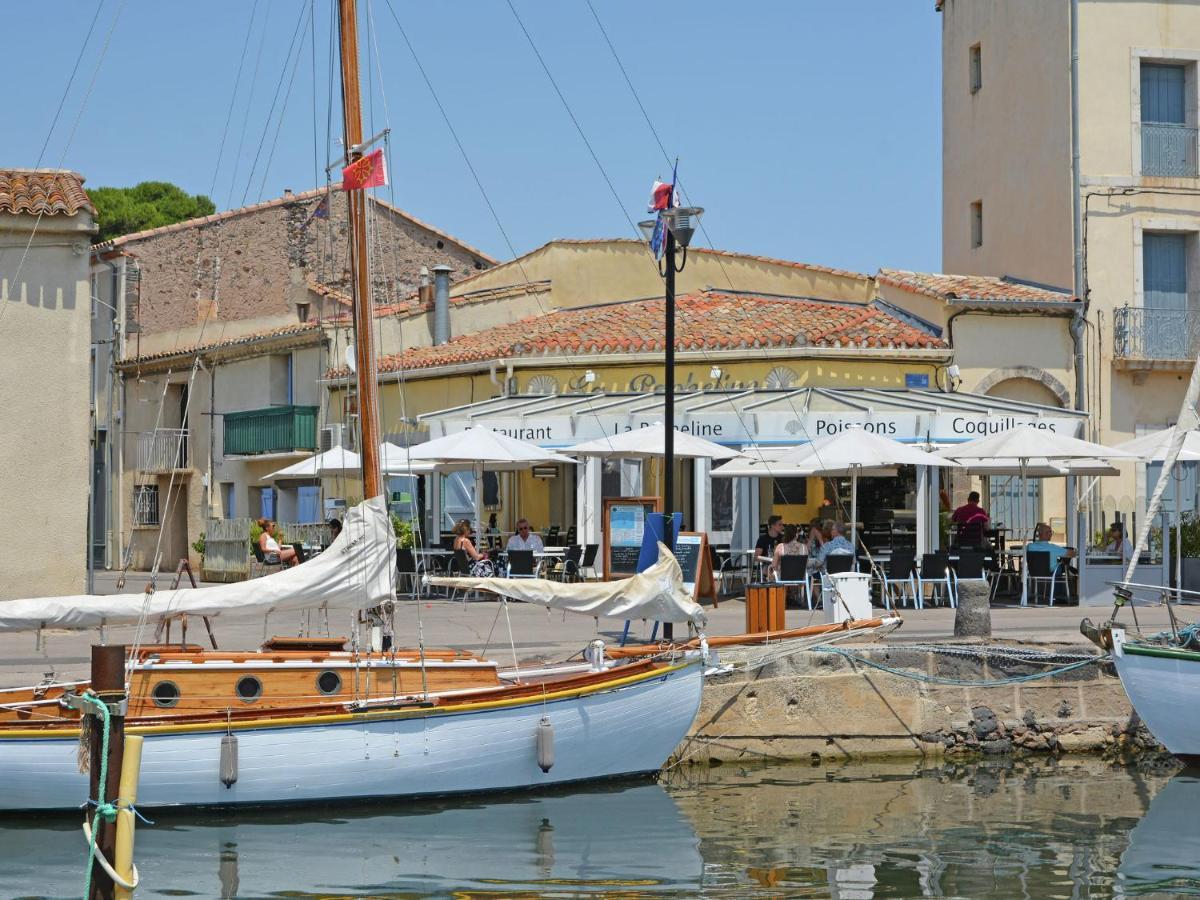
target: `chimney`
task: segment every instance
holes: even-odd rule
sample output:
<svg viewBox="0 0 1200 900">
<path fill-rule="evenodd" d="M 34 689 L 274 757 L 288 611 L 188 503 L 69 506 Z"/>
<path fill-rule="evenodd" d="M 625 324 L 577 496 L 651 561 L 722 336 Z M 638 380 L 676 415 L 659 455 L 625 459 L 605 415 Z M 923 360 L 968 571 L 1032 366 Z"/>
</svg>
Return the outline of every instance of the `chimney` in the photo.
<svg viewBox="0 0 1200 900">
<path fill-rule="evenodd" d="M 449 294 L 451 266 L 443 265 L 433 267 L 434 279 L 434 345 L 446 344 L 450 339 L 450 325 Z"/>
<path fill-rule="evenodd" d="M 418 304 L 421 309 L 425 309 L 432 306 L 434 302 L 434 290 L 431 276 L 428 267 L 422 266 L 419 273 Z"/>
<path fill-rule="evenodd" d="M 293 196 L 293 190 L 290 188 L 284 188 L 283 195 L 285 198 Z"/>
</svg>

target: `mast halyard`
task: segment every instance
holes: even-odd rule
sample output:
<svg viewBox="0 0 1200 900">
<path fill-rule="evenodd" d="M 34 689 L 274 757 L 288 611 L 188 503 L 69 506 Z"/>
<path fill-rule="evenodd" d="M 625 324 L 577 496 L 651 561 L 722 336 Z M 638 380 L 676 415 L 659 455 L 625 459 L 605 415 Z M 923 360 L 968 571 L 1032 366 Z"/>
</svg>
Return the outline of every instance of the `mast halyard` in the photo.
<svg viewBox="0 0 1200 900">
<path fill-rule="evenodd" d="M 370 288 L 367 234 L 367 195 L 365 190 L 346 191 L 349 214 L 353 310 L 358 388 L 358 405 L 361 433 L 361 452 L 364 498 L 371 498 L 383 492 L 379 463 L 380 444 L 377 367 L 372 325 L 373 301 Z M 344 135 L 347 165 L 363 156 L 361 146 L 363 139 L 358 60 L 356 0 L 339 0 L 339 23 Z"/>
</svg>

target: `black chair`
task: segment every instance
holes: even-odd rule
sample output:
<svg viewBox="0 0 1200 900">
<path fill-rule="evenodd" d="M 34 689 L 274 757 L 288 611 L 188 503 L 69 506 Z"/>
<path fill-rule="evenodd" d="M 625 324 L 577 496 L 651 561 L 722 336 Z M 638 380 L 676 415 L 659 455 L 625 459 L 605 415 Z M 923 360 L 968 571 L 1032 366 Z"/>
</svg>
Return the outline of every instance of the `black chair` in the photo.
<svg viewBox="0 0 1200 900">
<path fill-rule="evenodd" d="M 895 603 L 897 590 L 901 602 L 906 606 L 910 595 L 915 606 L 917 602 L 916 569 L 915 554 L 911 552 L 893 552 L 892 556 L 882 568 L 882 591 L 886 606 Z M 905 594 L 904 587 L 909 588 L 909 595 Z"/>
<path fill-rule="evenodd" d="M 589 544 L 584 547 L 584 551 L 580 564 L 580 574 L 585 580 L 589 578 L 598 580 L 599 576 L 596 567 L 596 561 L 599 550 L 599 544 Z M 586 574 L 590 571 L 590 575 Z"/>
<path fill-rule="evenodd" d="M 1034 589 L 1034 603 L 1039 593 L 1037 585 L 1048 585 L 1048 605 L 1053 606 L 1057 588 L 1061 586 L 1065 593 L 1065 599 L 1068 604 L 1071 602 L 1069 581 L 1065 567 L 1065 557 L 1061 559 L 1058 568 L 1054 569 L 1051 564 L 1051 555 L 1049 551 L 1030 551 L 1026 550 L 1027 581 Z"/>
<path fill-rule="evenodd" d="M 577 526 L 572 525 L 567 528 L 565 539 L 565 544 L 569 546 L 576 543 L 577 531 Z"/>
<path fill-rule="evenodd" d="M 274 561 L 268 561 L 258 542 L 251 540 L 249 544 L 253 559 L 250 569 L 250 579 L 267 574 L 268 569 L 279 571 L 283 568 L 282 562 L 276 554 Z"/>
<path fill-rule="evenodd" d="M 507 577 L 512 578 L 535 578 L 535 567 L 534 550 L 508 550 L 507 555 L 508 564 Z"/>
<path fill-rule="evenodd" d="M 989 589 L 989 604 L 992 598 L 993 588 L 986 566 L 987 555 L 981 551 L 964 549 L 959 552 L 957 562 L 951 567 L 951 572 L 954 595 L 954 605 L 957 606 L 959 586 L 962 582 L 981 582 L 987 585 Z"/>
<path fill-rule="evenodd" d="M 812 610 L 812 585 L 811 576 L 808 570 L 808 556 L 799 554 L 781 555 L 779 568 L 775 575 L 776 583 L 798 588 L 802 593 L 808 609 Z"/>
<path fill-rule="evenodd" d="M 580 566 L 583 549 L 581 545 L 576 544 L 568 546 L 562 560 L 556 568 L 554 574 L 561 582 L 576 581 L 580 580 Z"/>
<path fill-rule="evenodd" d="M 398 548 L 396 552 L 398 586 L 405 583 L 409 589 L 406 593 L 412 596 L 417 594 L 419 582 L 419 564 L 412 548 Z"/>
<path fill-rule="evenodd" d="M 556 525 L 548 527 L 544 542 L 546 546 L 559 546 L 559 542 L 560 526 Z"/>
<path fill-rule="evenodd" d="M 943 552 L 923 554 L 917 576 L 917 594 L 916 609 L 922 609 L 924 605 L 925 591 L 926 585 L 932 589 L 930 599 L 943 600 L 948 597 L 950 604 L 954 603 L 948 555 Z"/>
<path fill-rule="evenodd" d="M 832 553 L 825 558 L 824 567 L 826 574 L 836 574 L 847 573 L 853 571 L 855 560 L 853 555 L 848 553 L 843 554 L 837 553 Z"/>
<path fill-rule="evenodd" d="M 302 543 L 295 542 L 290 545 L 296 554 L 297 564 L 301 564 L 307 561 L 307 556 Z"/>
</svg>

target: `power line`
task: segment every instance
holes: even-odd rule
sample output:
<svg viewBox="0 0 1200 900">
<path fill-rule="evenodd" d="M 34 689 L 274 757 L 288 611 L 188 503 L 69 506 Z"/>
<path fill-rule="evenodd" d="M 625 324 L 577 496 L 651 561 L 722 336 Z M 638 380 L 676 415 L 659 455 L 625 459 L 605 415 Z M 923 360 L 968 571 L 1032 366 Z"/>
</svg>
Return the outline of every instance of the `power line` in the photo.
<svg viewBox="0 0 1200 900">
<path fill-rule="evenodd" d="M 241 78 L 247 55 L 248 45 L 250 40 L 257 11 L 259 0 L 254 0 L 243 44 L 238 68 L 234 80 L 233 92 L 223 130 L 209 193 L 210 198 L 215 196 L 215 190 L 220 167 L 223 159 L 223 153 L 241 82 Z"/>
</svg>

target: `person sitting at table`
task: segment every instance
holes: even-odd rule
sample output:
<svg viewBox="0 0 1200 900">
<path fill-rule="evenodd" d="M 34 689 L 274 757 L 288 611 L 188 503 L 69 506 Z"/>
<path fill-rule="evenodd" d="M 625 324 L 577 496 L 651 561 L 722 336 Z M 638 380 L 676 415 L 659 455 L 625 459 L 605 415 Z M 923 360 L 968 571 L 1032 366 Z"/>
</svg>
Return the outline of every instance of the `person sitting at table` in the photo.
<svg viewBox="0 0 1200 900">
<path fill-rule="evenodd" d="M 819 517 L 815 517 L 811 522 L 808 532 L 807 542 L 808 546 L 808 553 L 810 557 L 815 556 L 819 551 L 825 540 L 823 528 L 823 520 Z"/>
<path fill-rule="evenodd" d="M 971 491 L 968 495 L 966 504 L 955 509 L 951 516 L 951 521 L 957 526 L 958 544 L 973 546 L 982 546 L 985 542 L 985 531 L 989 524 L 990 519 L 987 513 L 979 504 L 981 497 L 978 491 Z"/>
<path fill-rule="evenodd" d="M 516 522 L 516 533 L 507 541 L 507 550 L 530 550 L 536 552 L 540 552 L 544 550 L 543 540 L 538 533 L 532 530 L 528 519 L 522 518 Z"/>
<path fill-rule="evenodd" d="M 852 544 L 844 535 L 845 527 L 842 523 L 832 520 L 826 520 L 823 524 L 824 540 L 820 549 L 810 563 L 810 567 L 815 570 L 824 571 L 826 558 L 831 555 L 853 555 L 854 549 Z"/>
<path fill-rule="evenodd" d="M 758 539 L 755 546 L 755 555 L 758 560 L 771 560 L 776 545 L 779 541 L 784 529 L 781 515 L 772 515 L 768 518 L 765 532 Z"/>
<path fill-rule="evenodd" d="M 258 544 L 264 555 L 264 562 L 268 564 L 282 564 L 287 567 L 298 565 L 300 561 L 295 550 L 292 546 L 281 546 L 275 536 L 275 521 L 260 517 L 256 522 L 262 530 L 258 539 Z"/>
<path fill-rule="evenodd" d="M 452 545 L 452 551 L 461 551 L 465 554 L 469 569 L 473 569 L 475 563 L 487 560 L 487 553 L 479 551 L 472 540 L 472 527 L 469 520 L 463 519 L 456 524 L 453 530 L 454 537 Z"/>
<path fill-rule="evenodd" d="M 1131 542 L 1125 535 L 1124 526 L 1118 521 L 1111 524 L 1105 538 L 1105 542 L 1101 549 L 1105 553 L 1109 553 L 1120 556 L 1122 564 L 1127 563 L 1133 556 L 1133 547 Z"/>
<path fill-rule="evenodd" d="M 342 531 L 342 522 L 336 518 L 332 518 L 326 523 L 329 530 L 330 538 L 330 543 L 336 540 L 340 535 Z"/>
<path fill-rule="evenodd" d="M 808 545 L 799 539 L 799 529 L 794 525 L 785 525 L 782 534 L 782 540 L 775 547 L 773 552 L 772 561 L 768 569 L 768 580 L 773 579 L 781 570 L 781 561 L 783 556 L 808 556 Z"/>
<path fill-rule="evenodd" d="M 1052 543 L 1050 539 L 1054 532 L 1048 524 L 1040 522 L 1035 525 L 1034 534 L 1035 540 L 1026 545 L 1025 552 L 1046 552 L 1050 554 L 1050 563 L 1051 571 L 1058 575 L 1071 571 L 1069 559 L 1074 558 L 1077 554 L 1075 549 Z"/>
</svg>

